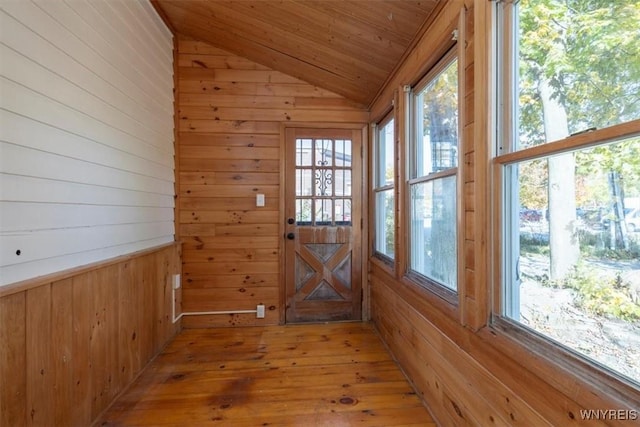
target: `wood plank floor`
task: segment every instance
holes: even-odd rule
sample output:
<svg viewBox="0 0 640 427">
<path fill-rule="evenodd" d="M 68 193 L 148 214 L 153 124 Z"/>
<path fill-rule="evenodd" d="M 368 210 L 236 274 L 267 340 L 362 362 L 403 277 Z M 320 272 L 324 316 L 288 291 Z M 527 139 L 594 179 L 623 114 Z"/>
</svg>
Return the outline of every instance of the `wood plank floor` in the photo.
<svg viewBox="0 0 640 427">
<path fill-rule="evenodd" d="M 99 426 L 314 426 L 436 426 L 428 412 L 382 344 L 371 325 L 364 323 L 336 323 L 330 324 L 184 330 L 145 370 L 137 380 L 94 425 Z"/>
</svg>

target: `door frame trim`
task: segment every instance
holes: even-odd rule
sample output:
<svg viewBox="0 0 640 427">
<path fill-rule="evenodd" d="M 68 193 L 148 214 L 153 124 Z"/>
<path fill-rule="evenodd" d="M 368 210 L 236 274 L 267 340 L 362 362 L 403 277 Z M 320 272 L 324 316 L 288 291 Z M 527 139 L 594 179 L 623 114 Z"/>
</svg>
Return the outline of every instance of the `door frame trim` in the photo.
<svg viewBox="0 0 640 427">
<path fill-rule="evenodd" d="M 279 324 L 283 326 L 286 322 L 286 276 L 285 265 L 286 255 L 284 245 L 285 223 L 285 216 L 286 148 L 286 130 L 299 128 L 326 129 L 344 129 L 362 132 L 361 148 L 362 152 L 361 167 L 361 212 L 362 228 L 360 232 L 361 268 L 361 315 L 362 321 L 370 321 L 370 303 L 368 279 L 370 270 L 369 265 L 369 247 L 368 243 L 369 238 L 368 197 L 368 176 L 369 162 L 368 158 L 369 130 L 369 123 L 333 123 L 290 122 L 281 124 L 280 133 L 279 168 L 280 172 L 279 207 L 279 286 Z"/>
</svg>

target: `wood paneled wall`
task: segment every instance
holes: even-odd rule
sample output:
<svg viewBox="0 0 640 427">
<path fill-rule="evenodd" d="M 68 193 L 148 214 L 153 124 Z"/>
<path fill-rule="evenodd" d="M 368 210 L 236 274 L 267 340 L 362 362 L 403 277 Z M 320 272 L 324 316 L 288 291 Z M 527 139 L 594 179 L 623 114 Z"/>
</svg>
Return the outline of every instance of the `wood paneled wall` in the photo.
<svg viewBox="0 0 640 427">
<path fill-rule="evenodd" d="M 0 239 L 0 286 L 153 247 L 174 241 L 173 98 L 172 36 L 148 2 L 42 1 L 0 1 L 0 180 Z"/>
<path fill-rule="evenodd" d="M 629 388 L 599 387 L 587 379 L 578 375 L 569 363 L 552 359 L 512 336 L 488 327 L 491 258 L 487 251 L 489 209 L 490 119 L 490 64 L 489 51 L 492 2 L 455 0 L 448 3 L 372 106 L 372 119 L 381 117 L 395 89 L 404 84 L 413 84 L 430 64 L 438 59 L 438 43 L 450 41 L 451 25 L 460 13 L 464 18 L 460 28 L 464 50 L 464 62 L 462 118 L 463 129 L 461 177 L 463 211 L 459 221 L 464 243 L 459 258 L 463 264 L 463 280 L 459 281 L 459 304 L 452 306 L 402 277 L 402 272 L 392 271 L 384 264 L 372 257 L 370 277 L 372 318 L 382 336 L 441 426 L 506 425 L 510 426 L 577 425 L 627 425 L 630 421 L 610 419 L 603 421 L 581 419 L 580 409 L 637 409 L 638 395 Z"/>
<path fill-rule="evenodd" d="M 362 1 L 295 2 L 255 1 L 225 2 L 217 1 L 205 2 L 156 0 L 159 8 L 168 16 L 178 33 L 209 43 L 272 68 L 366 104 L 370 102 L 385 79 L 400 59 L 423 22 L 439 4 L 439 0 L 416 0 L 399 2 L 395 0 L 367 0 L 365 8 Z"/>
<path fill-rule="evenodd" d="M 172 323 L 172 276 L 180 271 L 180 244 L 172 244 L 156 249 L 122 257 L 99 265 L 53 275 L 50 281 L 27 282 L 0 289 L 0 426 L 88 426 L 139 373 L 144 366 L 157 354 L 178 331 L 180 325 Z"/>
<path fill-rule="evenodd" d="M 522 426 L 629 425 L 630 421 L 610 419 L 599 421 L 581 419 L 581 410 L 628 410 L 637 408 L 637 396 L 620 391 L 599 389 L 590 382 L 576 376 L 570 367 L 533 352 L 514 340 L 485 328 L 477 332 L 468 329 L 427 301 L 416 291 L 399 283 L 383 269 L 374 264 L 371 275 L 372 317 L 379 332 L 439 424 L 443 426 L 484 426 L 489 425 Z"/>
<path fill-rule="evenodd" d="M 257 304 L 266 305 L 266 319 L 256 319 L 255 314 L 219 315 L 184 317 L 184 327 L 199 327 L 267 324 L 276 324 L 282 321 L 281 287 L 285 285 L 280 278 L 282 238 L 279 227 L 284 219 L 281 212 L 282 132 L 285 126 L 319 126 L 354 124 L 354 128 L 360 128 L 369 121 L 366 109 L 332 93 L 201 42 L 183 38 L 178 41 L 178 70 L 179 138 L 178 154 L 179 184 L 178 200 L 180 237 L 184 243 L 183 262 L 183 311 L 219 311 L 255 309 Z M 265 207 L 256 207 L 256 194 L 265 194 Z"/>
<path fill-rule="evenodd" d="M 488 189 L 487 173 L 488 163 L 484 163 L 481 167 L 477 168 L 475 159 L 478 152 L 479 159 L 487 159 L 489 136 L 487 114 L 489 96 L 487 82 L 478 82 L 477 78 L 485 78 L 486 74 L 482 72 L 488 61 L 488 40 L 484 40 L 486 32 L 481 30 L 478 41 L 475 35 L 475 21 L 486 25 L 485 13 L 486 7 L 480 7 L 477 15 L 473 1 L 466 0 L 462 14 L 460 32 L 463 45 L 463 62 L 464 66 L 462 108 L 462 127 L 463 137 L 461 151 L 464 155 L 459 159 L 463 173 L 461 178 L 463 202 L 462 219 L 462 243 L 463 264 L 462 275 L 464 284 L 462 288 L 460 320 L 462 324 L 474 330 L 484 327 L 488 321 L 488 295 L 486 283 L 477 287 L 477 281 L 487 280 L 487 244 L 486 219 L 489 206 L 487 201 Z M 476 76 L 476 58 L 479 52 L 482 57 L 478 61 L 481 72 Z M 476 113 L 477 107 L 482 114 Z"/>
</svg>

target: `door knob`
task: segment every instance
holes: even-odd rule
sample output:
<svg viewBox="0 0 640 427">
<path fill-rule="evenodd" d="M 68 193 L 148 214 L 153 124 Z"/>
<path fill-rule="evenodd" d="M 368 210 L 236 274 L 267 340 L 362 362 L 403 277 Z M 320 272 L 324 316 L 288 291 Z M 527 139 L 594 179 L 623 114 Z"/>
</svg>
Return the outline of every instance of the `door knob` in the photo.
<svg viewBox="0 0 640 427">
<path fill-rule="evenodd" d="M 286 235 L 287 239 L 292 240 L 294 240 L 295 236 L 295 234 L 293 233 L 289 233 Z"/>
</svg>

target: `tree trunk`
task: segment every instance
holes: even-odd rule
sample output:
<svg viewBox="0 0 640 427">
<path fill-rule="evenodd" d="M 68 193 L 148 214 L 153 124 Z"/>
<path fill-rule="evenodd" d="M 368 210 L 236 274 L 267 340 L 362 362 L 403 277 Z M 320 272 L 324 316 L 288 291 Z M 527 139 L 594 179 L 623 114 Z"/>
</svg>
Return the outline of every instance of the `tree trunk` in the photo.
<svg viewBox="0 0 640 427">
<path fill-rule="evenodd" d="M 548 210 L 550 255 L 550 280 L 562 280 L 577 262 L 580 254 L 578 237 L 576 232 L 575 159 L 573 152 L 550 157 L 548 161 L 548 171 L 549 177 L 548 194 L 549 212 Z M 566 111 L 557 99 L 552 98 L 552 89 L 546 79 L 541 79 L 538 86 L 543 108 L 545 134 L 547 142 L 563 139 L 569 136 Z"/>
<path fill-rule="evenodd" d="M 609 222 L 611 241 L 611 249 L 615 250 L 621 245 L 625 250 L 629 250 L 629 242 L 624 213 L 624 197 L 619 173 L 615 171 L 610 171 L 608 175 L 609 177 L 609 187 L 613 209 L 613 217 Z"/>
</svg>

